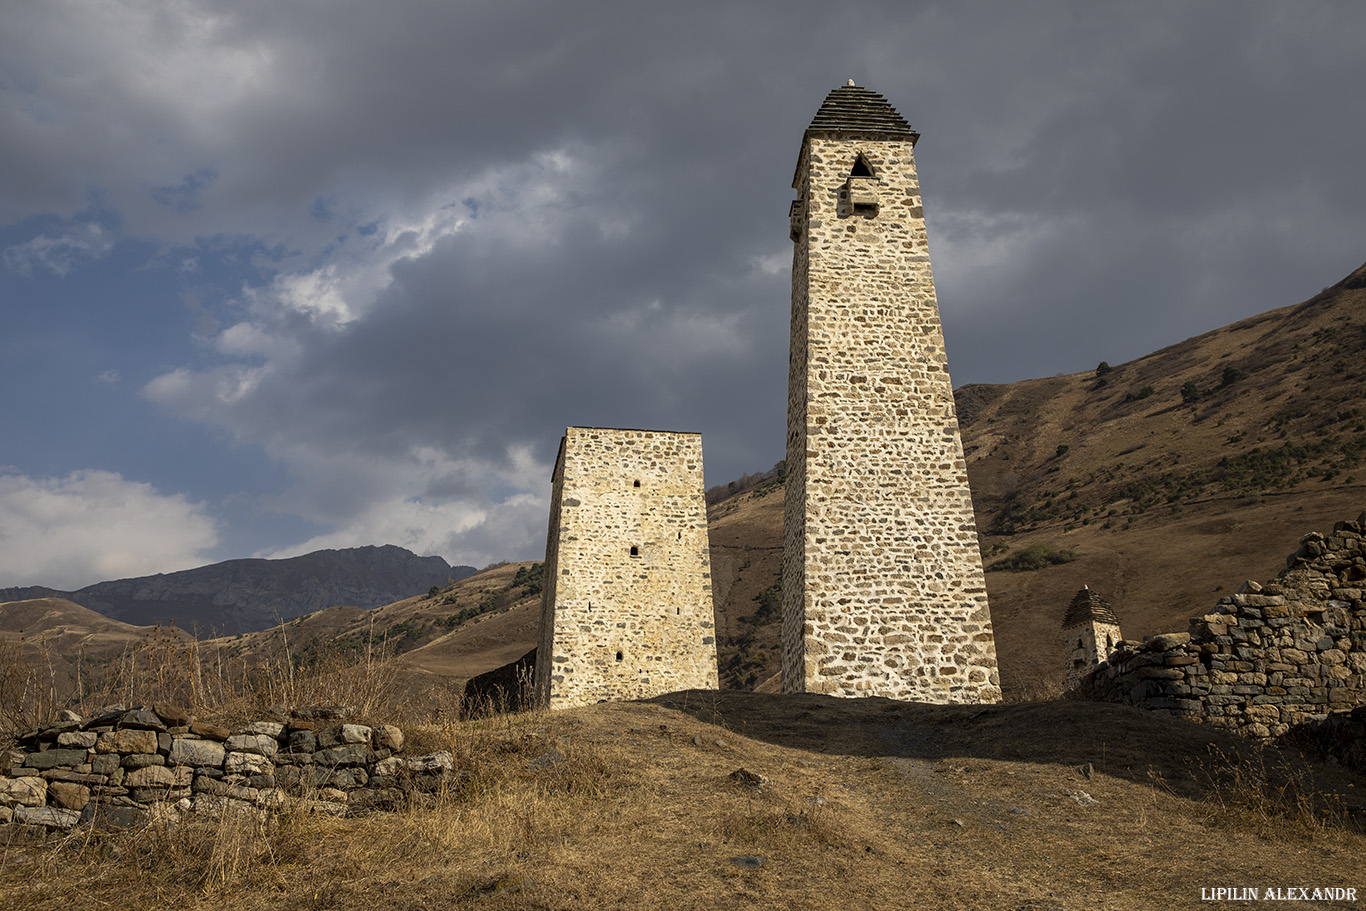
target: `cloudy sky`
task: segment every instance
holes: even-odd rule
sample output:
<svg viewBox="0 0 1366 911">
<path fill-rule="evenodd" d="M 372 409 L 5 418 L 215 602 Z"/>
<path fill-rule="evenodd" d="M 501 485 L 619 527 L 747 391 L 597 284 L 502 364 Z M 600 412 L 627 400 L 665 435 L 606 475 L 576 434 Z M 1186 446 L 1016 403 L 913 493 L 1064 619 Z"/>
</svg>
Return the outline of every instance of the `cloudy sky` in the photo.
<svg viewBox="0 0 1366 911">
<path fill-rule="evenodd" d="M 1242 317 L 1307 298 L 1366 261 L 1366 5 L 1354 2 L 1010 2 L 536 3 L 459 0 L 8 0 L 0 45 L 0 584 L 66 587 L 246 556 L 289 556 L 324 547 L 393 543 L 469 565 L 543 555 L 551 465 L 566 424 L 702 431 L 710 485 L 769 467 L 783 455 L 790 254 L 786 213 L 801 134 L 828 91 L 850 79 L 886 95 L 922 134 L 917 155 L 954 384 L 1012 381 L 1120 362 Z"/>
</svg>

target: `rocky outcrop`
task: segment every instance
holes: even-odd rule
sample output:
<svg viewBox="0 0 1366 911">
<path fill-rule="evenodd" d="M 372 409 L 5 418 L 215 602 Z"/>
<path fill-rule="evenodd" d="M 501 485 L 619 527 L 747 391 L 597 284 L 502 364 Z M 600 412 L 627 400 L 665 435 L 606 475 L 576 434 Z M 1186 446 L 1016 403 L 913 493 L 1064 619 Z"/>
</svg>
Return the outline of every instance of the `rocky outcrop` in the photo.
<svg viewBox="0 0 1366 911">
<path fill-rule="evenodd" d="M 303 556 L 279 560 L 251 559 L 233 560 L 180 572 L 97 583 L 72 593 L 37 587 L 0 589 L 0 602 L 50 596 L 64 598 L 112 618 L 135 625 L 171 623 L 187 631 L 227 635 L 269 628 L 280 621 L 341 604 L 365 609 L 383 606 L 473 574 L 473 566 L 452 566 L 439 556 L 420 557 L 403 548 L 389 545 L 312 552 Z"/>
<path fill-rule="evenodd" d="M 140 708 L 110 707 L 87 721 L 67 712 L 61 722 L 22 734 L 18 747 L 0 755 L 0 830 L 7 826 L 66 830 L 85 823 L 123 829 L 147 818 L 201 811 L 273 811 L 302 801 L 312 810 L 343 814 L 394 808 L 416 795 L 436 791 L 448 782 L 456 769 L 450 752 L 404 755 L 405 736 L 397 726 L 347 723 L 344 710 L 325 706 L 296 710 L 277 720 L 259 721 L 233 729 L 193 721 L 181 708 L 160 705 Z"/>
<path fill-rule="evenodd" d="M 1191 620 L 1189 632 L 1153 636 L 1141 643 L 1123 642 L 1076 690 L 1081 694 L 1175 714 L 1261 738 L 1283 735 L 1299 724 L 1321 722 L 1332 712 L 1344 712 L 1366 703 L 1366 606 L 1362 603 L 1366 581 L 1366 516 L 1364 512 L 1356 521 L 1338 523 L 1331 534 L 1310 533 L 1301 540 L 1299 549 L 1287 558 L 1287 568 L 1268 584 L 1245 583 L 1239 593 L 1222 598 L 1209 613 Z"/>
</svg>

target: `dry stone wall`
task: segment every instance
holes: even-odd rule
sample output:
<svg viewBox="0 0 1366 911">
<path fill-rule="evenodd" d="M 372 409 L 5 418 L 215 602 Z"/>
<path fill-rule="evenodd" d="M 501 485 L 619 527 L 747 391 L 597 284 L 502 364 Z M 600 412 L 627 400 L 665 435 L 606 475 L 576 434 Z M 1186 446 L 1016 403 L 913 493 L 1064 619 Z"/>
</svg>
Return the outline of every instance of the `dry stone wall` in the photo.
<svg viewBox="0 0 1366 911">
<path fill-rule="evenodd" d="M 193 721 L 181 708 L 160 706 L 112 707 L 87 720 L 66 712 L 62 721 L 22 734 L 17 748 L 0 755 L 0 824 L 62 830 L 86 823 L 123 829 L 148 818 L 198 811 L 247 810 L 272 811 L 303 799 L 314 809 L 340 814 L 396 807 L 414 794 L 439 790 L 455 768 L 449 751 L 405 756 L 403 731 L 391 725 L 369 726 L 345 722 L 343 710 L 332 708 L 300 709 L 278 720 L 260 721 L 232 729 Z"/>
<path fill-rule="evenodd" d="M 1328 714 L 1366 704 L 1366 606 L 1362 605 L 1366 581 L 1366 516 L 1364 512 L 1355 522 L 1339 522 L 1328 536 L 1316 532 L 1303 537 L 1298 550 L 1287 558 L 1287 568 L 1266 585 L 1248 581 L 1237 594 L 1221 598 L 1209 613 L 1191 620 L 1189 632 L 1153 636 L 1141 643 L 1124 642 L 1077 688 L 1080 694 L 1166 712 L 1263 738 L 1282 735 L 1301 723 L 1322 721 Z"/>
<path fill-rule="evenodd" d="M 566 431 L 555 470 L 543 592 L 541 638 L 536 657 L 537 701 L 557 709 L 610 699 L 645 698 L 684 688 L 718 688 L 701 439 L 699 434 L 636 430 L 572 427 Z"/>
<path fill-rule="evenodd" d="M 905 126 L 880 96 L 853 86 L 833 92 L 804 140 L 796 176 L 791 232 L 794 241 L 783 587 L 783 690 L 949 702 L 997 701 L 1000 697 L 994 641 L 974 517 L 937 306 L 911 132 L 879 139 L 860 132 L 816 131 L 832 103 L 838 128 L 842 92 L 856 105 L 879 103 Z"/>
</svg>

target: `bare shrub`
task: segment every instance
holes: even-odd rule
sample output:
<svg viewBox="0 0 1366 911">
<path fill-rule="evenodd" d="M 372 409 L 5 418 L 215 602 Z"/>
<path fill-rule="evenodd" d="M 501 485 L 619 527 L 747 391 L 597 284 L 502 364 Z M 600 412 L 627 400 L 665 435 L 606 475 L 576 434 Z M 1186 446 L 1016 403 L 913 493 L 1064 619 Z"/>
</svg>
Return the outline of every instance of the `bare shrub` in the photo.
<svg viewBox="0 0 1366 911">
<path fill-rule="evenodd" d="M 11 639 L 0 639 L 0 734 L 31 728 L 53 717 L 59 709 L 54 667 L 50 651 L 42 641 L 28 648 L 25 638 Z"/>
</svg>

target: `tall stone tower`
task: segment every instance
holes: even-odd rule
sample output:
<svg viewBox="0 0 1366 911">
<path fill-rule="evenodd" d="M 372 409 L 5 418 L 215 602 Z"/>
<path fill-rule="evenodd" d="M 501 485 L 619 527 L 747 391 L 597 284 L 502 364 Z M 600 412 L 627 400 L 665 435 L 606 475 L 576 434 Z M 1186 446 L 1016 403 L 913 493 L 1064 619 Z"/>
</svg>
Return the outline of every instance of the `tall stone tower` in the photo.
<svg viewBox="0 0 1366 911">
<path fill-rule="evenodd" d="M 913 151 L 918 135 L 884 97 L 851 83 L 830 92 L 803 136 L 789 226 L 795 246 L 793 266 L 783 582 L 783 689 L 846 696 L 881 696 L 935 702 L 991 702 L 1000 698 L 994 642 L 967 475 L 944 348 Z"/>
<path fill-rule="evenodd" d="M 1064 616 L 1062 627 L 1066 665 L 1065 685 L 1067 690 L 1075 689 L 1086 676 L 1107 659 L 1122 638 L 1119 621 L 1108 602 L 1098 593 L 1084 586 L 1073 598 Z"/>
<path fill-rule="evenodd" d="M 683 688 L 718 688 L 718 680 L 701 441 L 699 434 L 599 428 L 569 427 L 562 440 L 554 474 L 544 577 L 541 630 L 535 673 L 536 700 L 555 709 L 593 703 L 606 699 L 645 698 Z"/>
</svg>

